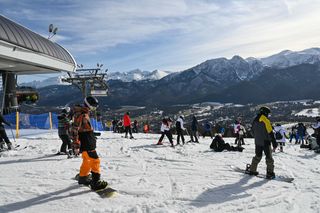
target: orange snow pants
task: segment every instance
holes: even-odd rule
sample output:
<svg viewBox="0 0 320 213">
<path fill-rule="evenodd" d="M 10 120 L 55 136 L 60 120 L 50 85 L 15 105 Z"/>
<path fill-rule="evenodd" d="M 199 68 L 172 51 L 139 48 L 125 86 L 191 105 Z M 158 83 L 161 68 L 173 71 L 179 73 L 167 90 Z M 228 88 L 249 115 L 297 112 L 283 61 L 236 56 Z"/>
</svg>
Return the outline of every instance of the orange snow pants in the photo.
<svg viewBox="0 0 320 213">
<path fill-rule="evenodd" d="M 83 151 L 82 154 L 82 160 L 83 158 L 82 164 L 80 168 L 80 172 L 79 176 L 87 176 L 92 170 L 92 172 L 100 174 L 100 160 L 95 150 L 91 150 L 93 151 Z"/>
</svg>

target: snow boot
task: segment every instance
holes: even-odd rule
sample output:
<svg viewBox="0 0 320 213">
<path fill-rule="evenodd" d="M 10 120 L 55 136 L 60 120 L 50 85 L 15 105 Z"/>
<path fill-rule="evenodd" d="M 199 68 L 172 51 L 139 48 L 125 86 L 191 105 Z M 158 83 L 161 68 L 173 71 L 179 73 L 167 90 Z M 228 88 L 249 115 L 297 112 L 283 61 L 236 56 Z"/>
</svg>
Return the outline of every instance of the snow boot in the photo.
<svg viewBox="0 0 320 213">
<path fill-rule="evenodd" d="M 266 177 L 266 179 L 274 179 L 275 177 L 275 173 L 273 172 L 267 172 Z"/>
<path fill-rule="evenodd" d="M 98 173 L 92 172 L 92 180 L 90 184 L 91 189 L 95 191 L 97 191 L 105 188 L 109 185 L 108 184 L 106 181 L 100 180 L 100 174 Z"/>
<path fill-rule="evenodd" d="M 159 141 L 156 145 L 163 145 L 163 143 Z"/>
<path fill-rule="evenodd" d="M 5 143 L 4 142 L 0 142 L 0 150 L 4 150 L 4 145 Z"/>
<path fill-rule="evenodd" d="M 12 143 L 10 142 L 8 142 L 7 145 L 8 150 L 12 150 Z"/>
<path fill-rule="evenodd" d="M 249 164 L 246 165 L 246 169 L 245 173 L 249 175 L 253 175 L 256 176 L 260 173 L 256 171 L 251 171 L 250 169 L 251 165 Z"/>
<path fill-rule="evenodd" d="M 241 152 L 242 152 L 244 148 L 242 147 L 238 147 L 238 151 Z"/>
<path fill-rule="evenodd" d="M 82 184 L 88 186 L 89 186 L 92 180 L 91 175 L 87 175 L 89 176 L 79 176 L 78 179 L 78 184 Z"/>
</svg>

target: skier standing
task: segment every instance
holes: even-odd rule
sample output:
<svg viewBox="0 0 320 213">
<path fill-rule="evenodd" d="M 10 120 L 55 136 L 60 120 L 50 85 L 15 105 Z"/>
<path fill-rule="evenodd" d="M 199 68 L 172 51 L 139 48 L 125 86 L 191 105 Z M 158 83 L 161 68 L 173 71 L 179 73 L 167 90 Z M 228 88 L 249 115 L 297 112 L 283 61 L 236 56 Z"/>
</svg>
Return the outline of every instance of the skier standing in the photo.
<svg viewBox="0 0 320 213">
<path fill-rule="evenodd" d="M 161 130 L 160 128 L 161 132 L 161 136 L 157 144 L 158 145 L 163 145 L 162 141 L 165 135 L 166 135 L 169 140 L 170 144 L 171 142 L 171 147 L 174 147 L 172 137 L 172 135 L 171 130 L 170 132 L 172 122 L 170 118 L 167 119 L 165 118 L 162 119 Z"/>
<path fill-rule="evenodd" d="M 316 117 L 316 123 L 312 125 L 312 127 L 314 130 L 314 135 L 315 135 L 318 146 L 320 147 L 320 117 L 318 117 L 320 116 Z"/>
<path fill-rule="evenodd" d="M 129 132 L 130 136 L 130 140 L 131 139 L 135 138 L 132 136 L 131 125 L 131 121 L 129 115 L 131 113 L 127 112 L 126 112 L 123 118 L 123 123 L 125 130 L 125 137 L 126 139 Z"/>
<path fill-rule="evenodd" d="M 133 129 L 132 129 L 134 133 L 138 133 L 138 121 L 136 120 L 134 120 L 133 127 Z"/>
<path fill-rule="evenodd" d="M 237 133 L 238 137 L 238 147 L 242 147 L 240 146 L 245 145 L 244 140 L 244 136 L 246 132 L 245 128 L 239 121 Z"/>
<path fill-rule="evenodd" d="M 297 132 L 297 140 L 298 138 L 297 142 L 298 144 L 302 143 L 300 144 L 304 145 L 304 141 L 306 133 L 306 128 L 303 123 L 298 123 Z"/>
<path fill-rule="evenodd" d="M 290 138 L 289 141 L 291 144 L 293 137 L 295 139 L 295 143 L 296 145 L 298 140 L 297 135 L 297 126 L 295 125 L 293 126 L 292 126 L 290 134 Z"/>
<path fill-rule="evenodd" d="M 203 137 L 204 139 L 207 134 L 208 133 L 211 138 L 213 138 L 212 131 L 212 126 L 209 121 L 206 121 L 205 125 L 204 126 L 204 132 Z"/>
<path fill-rule="evenodd" d="M 184 138 L 183 131 L 185 130 L 185 126 L 184 128 L 183 123 L 184 118 L 181 114 L 181 117 L 180 115 L 176 122 L 177 139 L 177 144 L 180 144 L 180 138 L 181 136 L 182 143 L 185 144 L 185 140 Z"/>
<path fill-rule="evenodd" d="M 70 108 L 68 107 L 64 109 L 63 109 L 61 113 L 58 116 L 58 133 L 59 137 L 62 141 L 62 143 L 59 154 L 67 154 L 70 156 L 72 155 L 72 151 L 70 135 L 70 130 L 71 122 L 69 118 Z M 68 147 L 68 151 L 67 153 L 67 149 Z"/>
<path fill-rule="evenodd" d="M 9 126 L 10 128 L 11 126 L 11 124 L 5 120 L 5 119 L 2 115 L 1 113 L 0 115 L 0 138 L 1 136 L 0 145 L 0 150 L 4 149 L 4 144 L 3 140 L 4 140 L 7 146 L 8 150 L 11 150 L 12 148 L 12 144 L 7 136 L 3 123 Z"/>
<path fill-rule="evenodd" d="M 96 151 L 96 138 L 94 134 L 92 126 L 90 122 L 90 111 L 95 111 L 98 106 L 98 101 L 95 97 L 89 96 L 84 99 L 84 106 L 75 106 L 74 111 L 74 121 L 72 127 L 72 136 L 74 149 L 77 153 L 78 151 L 82 152 L 82 158 L 83 160 L 80 169 L 78 182 L 79 184 L 90 185 L 92 190 L 97 190 L 102 189 L 107 187 L 108 183 L 100 179 L 100 159 Z M 91 172 L 92 178 L 91 180 L 89 174 Z"/>
<path fill-rule="evenodd" d="M 236 145 L 239 141 L 239 132 L 240 126 L 239 128 L 240 124 L 238 120 L 236 120 L 234 124 L 234 129 L 235 139 L 235 143 Z"/>
<path fill-rule="evenodd" d="M 255 141 L 255 155 L 252 160 L 252 164 L 247 167 L 247 173 L 251 175 L 258 175 L 257 167 L 262 158 L 262 153 L 264 152 L 266 156 L 267 171 L 266 178 L 271 179 L 275 178 L 274 167 L 274 161 L 272 157 L 271 142 L 273 145 L 273 147 L 277 147 L 276 141 L 273 132 L 272 126 L 268 116 L 271 112 L 269 108 L 264 106 L 259 109 L 259 112 L 252 124 L 252 131 Z"/>
<path fill-rule="evenodd" d="M 275 135 L 276 141 L 280 146 L 280 152 L 283 152 L 283 146 L 285 145 L 287 134 L 286 136 L 286 131 L 284 127 L 282 126 L 280 125 L 282 124 L 277 124 L 274 128 Z M 272 150 L 275 151 L 275 148 Z"/>
<path fill-rule="evenodd" d="M 193 116 L 191 127 L 192 132 L 191 133 L 191 141 L 194 142 L 199 143 L 197 136 L 198 132 L 198 122 L 195 116 Z"/>
</svg>

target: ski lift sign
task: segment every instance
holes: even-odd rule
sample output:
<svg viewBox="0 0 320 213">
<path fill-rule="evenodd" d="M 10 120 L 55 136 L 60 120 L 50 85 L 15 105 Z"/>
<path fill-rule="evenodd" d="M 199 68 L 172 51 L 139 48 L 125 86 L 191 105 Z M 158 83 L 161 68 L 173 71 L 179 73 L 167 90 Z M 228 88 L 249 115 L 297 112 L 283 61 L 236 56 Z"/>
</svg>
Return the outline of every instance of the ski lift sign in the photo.
<svg viewBox="0 0 320 213">
<path fill-rule="evenodd" d="M 108 94 L 107 90 L 91 90 L 91 92 L 90 92 L 92 96 L 107 96 Z"/>
</svg>

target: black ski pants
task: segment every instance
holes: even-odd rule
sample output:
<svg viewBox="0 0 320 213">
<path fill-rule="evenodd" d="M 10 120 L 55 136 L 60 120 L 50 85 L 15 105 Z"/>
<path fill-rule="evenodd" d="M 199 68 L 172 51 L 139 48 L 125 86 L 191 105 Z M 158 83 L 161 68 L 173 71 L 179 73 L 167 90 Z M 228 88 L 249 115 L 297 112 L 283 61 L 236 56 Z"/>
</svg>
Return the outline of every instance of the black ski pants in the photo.
<svg viewBox="0 0 320 213">
<path fill-rule="evenodd" d="M 8 137 L 7 136 L 5 129 L 2 129 L 1 127 L 0 132 L 0 137 L 7 143 L 5 144 L 10 144 L 11 143 Z"/>
<path fill-rule="evenodd" d="M 181 144 L 179 142 L 180 140 L 180 136 L 181 138 L 182 142 L 184 145 L 185 141 L 183 133 L 183 130 L 181 129 L 177 129 L 177 144 Z"/>
<path fill-rule="evenodd" d="M 159 140 L 159 143 L 161 143 L 165 135 L 166 137 L 167 135 L 167 139 L 168 138 L 170 143 L 173 145 L 172 135 L 170 131 L 164 131 L 164 133 L 163 131 Z"/>
<path fill-rule="evenodd" d="M 71 149 L 71 141 L 68 135 L 59 135 L 60 139 L 62 140 L 62 144 L 60 149 L 60 153 L 61 152 L 67 153 L 67 148 L 70 149 Z"/>
<path fill-rule="evenodd" d="M 198 142 L 197 134 L 197 130 L 192 130 L 191 139 L 192 142 Z M 194 140 L 194 138 L 195 138 L 195 139 Z"/>
<path fill-rule="evenodd" d="M 129 132 L 130 136 L 131 138 L 132 136 L 132 131 L 130 126 L 125 126 L 125 135 L 126 139 Z"/>
<path fill-rule="evenodd" d="M 267 172 L 268 173 L 274 172 L 274 161 L 272 157 L 272 154 L 271 145 L 265 144 L 264 146 L 260 146 L 256 145 L 255 148 L 255 156 L 253 157 L 250 169 L 252 171 L 256 171 L 259 163 L 261 161 L 263 152 L 264 152 L 266 156 Z"/>
</svg>

